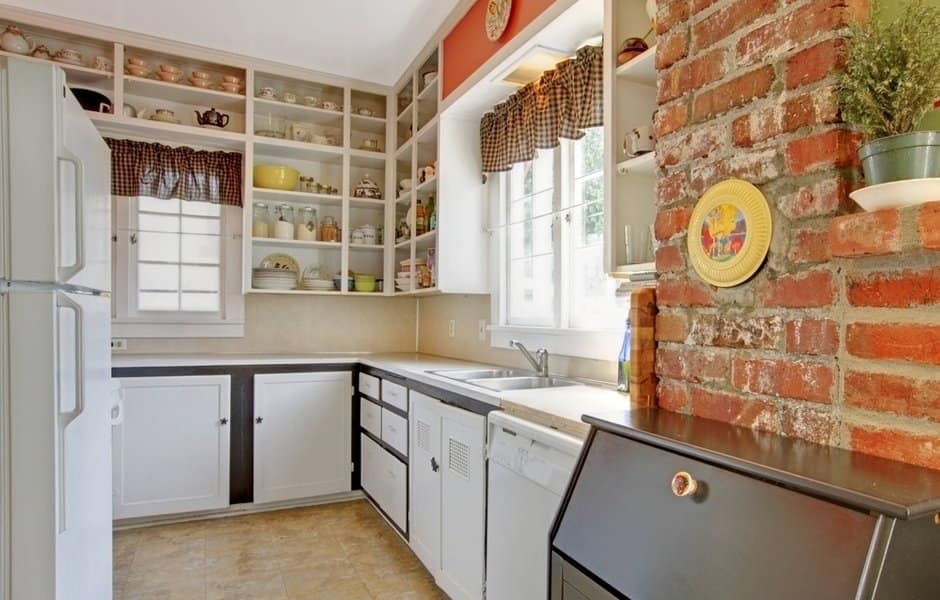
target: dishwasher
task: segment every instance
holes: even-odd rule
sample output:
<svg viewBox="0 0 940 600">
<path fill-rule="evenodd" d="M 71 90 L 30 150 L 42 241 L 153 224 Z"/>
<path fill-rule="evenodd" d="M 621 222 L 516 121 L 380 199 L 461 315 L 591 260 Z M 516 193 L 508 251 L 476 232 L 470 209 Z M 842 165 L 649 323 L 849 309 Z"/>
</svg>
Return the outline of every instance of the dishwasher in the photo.
<svg viewBox="0 0 940 600">
<path fill-rule="evenodd" d="M 548 594 L 549 550 L 549 532 L 581 450 L 583 442 L 577 438 L 498 411 L 488 414 L 489 444 L 486 581 L 486 596 L 488 600 L 544 600 Z"/>
</svg>

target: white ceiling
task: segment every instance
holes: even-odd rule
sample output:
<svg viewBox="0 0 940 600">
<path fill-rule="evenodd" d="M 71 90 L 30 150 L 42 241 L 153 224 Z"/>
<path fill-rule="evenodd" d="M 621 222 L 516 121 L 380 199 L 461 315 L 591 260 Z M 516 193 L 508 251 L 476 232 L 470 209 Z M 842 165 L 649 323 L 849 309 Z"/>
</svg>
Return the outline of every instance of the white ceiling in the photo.
<svg viewBox="0 0 940 600">
<path fill-rule="evenodd" d="M 154 36 L 386 85 L 394 84 L 459 0 L 3 0 L 8 4 Z"/>
</svg>

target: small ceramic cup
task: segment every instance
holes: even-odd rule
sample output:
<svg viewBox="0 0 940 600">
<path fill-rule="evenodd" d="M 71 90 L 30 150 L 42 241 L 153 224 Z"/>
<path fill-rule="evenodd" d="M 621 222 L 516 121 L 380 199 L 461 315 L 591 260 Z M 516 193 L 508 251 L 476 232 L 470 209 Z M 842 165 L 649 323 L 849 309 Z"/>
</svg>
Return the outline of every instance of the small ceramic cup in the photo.
<svg viewBox="0 0 940 600">
<path fill-rule="evenodd" d="M 322 105 L 322 108 L 328 110 L 335 111 L 339 110 L 339 106 L 335 102 L 329 101 L 324 101 Z"/>
<path fill-rule="evenodd" d="M 133 65 L 139 67 L 146 67 L 147 63 L 144 60 L 137 57 L 128 57 L 127 62 L 129 65 Z"/>
<path fill-rule="evenodd" d="M 270 99 L 276 98 L 277 94 L 276 90 L 273 87 L 267 86 L 258 89 L 257 96 L 261 98 Z"/>
<path fill-rule="evenodd" d="M 74 49 L 68 48 L 64 48 L 57 51 L 56 56 L 65 60 L 74 61 L 80 61 L 82 57 L 81 53 Z"/>
<path fill-rule="evenodd" d="M 155 110 L 156 115 L 163 117 L 174 117 L 175 115 L 174 111 L 167 109 L 159 108 Z"/>
<path fill-rule="evenodd" d="M 237 85 L 241 83 L 241 79 L 239 77 L 230 75 L 227 75 L 223 76 L 223 81 L 227 83 L 235 84 Z"/>
<path fill-rule="evenodd" d="M 366 107 L 360 107 L 357 111 L 358 115 L 370 117 L 374 115 L 374 112 L 370 109 Z"/>
<path fill-rule="evenodd" d="M 165 73 L 178 74 L 182 71 L 177 67 L 172 65 L 166 64 L 160 64 L 160 71 Z"/>
<path fill-rule="evenodd" d="M 192 74 L 192 78 L 197 79 L 206 80 L 209 78 L 209 74 L 207 72 L 199 71 L 193 71 Z"/>
<path fill-rule="evenodd" d="M 297 102 L 297 97 L 295 93 L 291 92 L 283 92 L 282 99 L 284 102 L 293 104 Z"/>
<path fill-rule="evenodd" d="M 93 68 L 102 71 L 113 71 L 113 62 L 109 58 L 102 56 L 96 56 L 93 62 Z"/>
<path fill-rule="evenodd" d="M 237 93 L 241 86 L 237 83 L 223 82 L 219 85 L 227 92 L 232 93 Z"/>
<path fill-rule="evenodd" d="M 315 96 L 308 95 L 303 97 L 303 103 L 308 106 L 315 107 L 319 105 L 319 98 Z"/>
<path fill-rule="evenodd" d="M 178 82 L 181 78 L 181 73 L 176 73 L 164 71 L 160 70 L 158 74 L 161 80 L 170 82 L 174 83 Z"/>
</svg>

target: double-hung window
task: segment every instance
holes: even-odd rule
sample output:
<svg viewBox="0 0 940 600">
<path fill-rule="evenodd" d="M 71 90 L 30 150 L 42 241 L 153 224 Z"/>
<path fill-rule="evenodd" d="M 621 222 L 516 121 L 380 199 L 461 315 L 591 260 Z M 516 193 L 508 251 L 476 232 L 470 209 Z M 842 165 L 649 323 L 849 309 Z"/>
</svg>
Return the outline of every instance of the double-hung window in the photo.
<svg viewBox="0 0 940 600">
<path fill-rule="evenodd" d="M 140 337 L 230 337 L 243 335 L 244 312 L 239 280 L 241 266 L 239 241 L 241 209 L 217 204 L 145 197 L 116 197 L 114 209 L 114 276 L 113 327 L 115 336 Z"/>
<path fill-rule="evenodd" d="M 504 346 L 513 338 L 566 355 L 613 360 L 619 347 L 628 308 L 628 299 L 616 295 L 617 283 L 606 275 L 604 265 L 604 181 L 603 128 L 591 128 L 580 141 L 563 140 L 557 149 L 540 151 L 533 161 L 517 164 L 499 180 L 496 238 L 496 293 L 493 299 L 493 345 Z"/>
</svg>

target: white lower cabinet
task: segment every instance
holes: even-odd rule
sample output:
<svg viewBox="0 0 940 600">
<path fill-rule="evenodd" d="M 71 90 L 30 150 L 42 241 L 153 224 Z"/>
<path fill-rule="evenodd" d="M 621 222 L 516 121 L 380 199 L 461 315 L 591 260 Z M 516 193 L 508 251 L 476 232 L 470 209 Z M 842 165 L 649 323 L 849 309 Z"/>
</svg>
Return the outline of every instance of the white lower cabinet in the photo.
<svg viewBox="0 0 940 600">
<path fill-rule="evenodd" d="M 254 378 L 254 503 L 260 503 L 290 500 L 351 491 L 351 374 L 347 372 L 258 374 Z"/>
<path fill-rule="evenodd" d="M 123 421 L 113 428 L 113 517 L 118 519 L 217 509 L 229 505 L 230 393 L 230 377 L 226 375 L 207 376 L 147 377 L 121 378 L 120 382 L 123 393 Z"/>
<path fill-rule="evenodd" d="M 485 464 L 486 424 L 485 417 L 447 405 L 423 394 L 411 392 L 410 471 L 411 475 L 410 544 L 413 550 L 435 577 L 437 584 L 454 600 L 480 600 L 484 594 L 485 507 Z"/>
<path fill-rule="evenodd" d="M 403 531 L 407 531 L 407 470 L 405 464 L 366 435 L 361 433 L 361 486 L 388 517 L 394 523 Z"/>
</svg>

